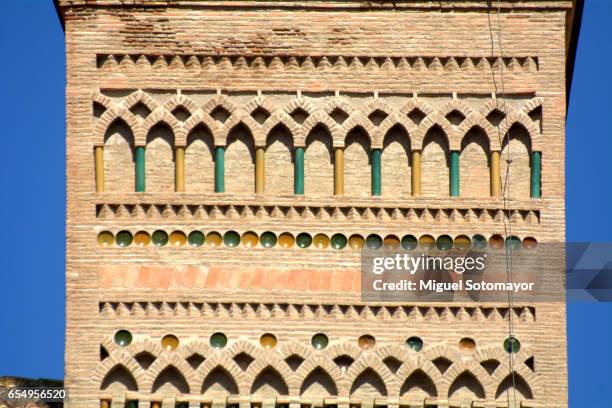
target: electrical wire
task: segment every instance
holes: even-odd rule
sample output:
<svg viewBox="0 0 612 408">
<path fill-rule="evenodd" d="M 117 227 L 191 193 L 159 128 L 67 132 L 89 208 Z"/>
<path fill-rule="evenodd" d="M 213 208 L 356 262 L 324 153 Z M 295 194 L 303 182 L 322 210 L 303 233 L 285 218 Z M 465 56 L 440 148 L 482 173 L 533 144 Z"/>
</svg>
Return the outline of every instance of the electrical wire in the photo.
<svg viewBox="0 0 612 408">
<path fill-rule="evenodd" d="M 510 198 L 511 176 L 511 167 L 512 161 L 510 143 L 510 127 L 508 127 L 503 57 L 501 10 L 501 1 L 497 0 L 497 22 L 497 32 L 498 58 L 500 59 L 499 70 L 501 90 L 501 107 L 498 95 L 499 91 L 497 82 L 494 71 L 492 77 L 495 90 L 495 95 L 496 109 L 502 113 L 504 117 L 496 126 L 499 144 L 501 149 L 506 142 L 506 171 L 504 175 L 502 196 L 503 200 L 503 211 L 505 215 L 502 219 L 504 230 L 504 240 L 507 282 L 513 284 L 513 247 L 511 217 L 509 205 Z M 516 407 L 516 382 L 514 366 L 514 324 L 513 320 L 514 306 L 514 296 L 511 290 L 508 290 L 508 328 L 509 350 L 505 350 L 508 354 L 510 374 L 512 382 L 514 406 Z M 491 37 L 491 52 L 493 58 L 495 55 L 495 42 L 491 28 L 490 11 L 489 12 L 489 25 Z M 500 125 L 503 121 L 507 133 L 502 137 Z M 510 408 L 510 393 L 506 391 L 508 408 Z"/>
</svg>

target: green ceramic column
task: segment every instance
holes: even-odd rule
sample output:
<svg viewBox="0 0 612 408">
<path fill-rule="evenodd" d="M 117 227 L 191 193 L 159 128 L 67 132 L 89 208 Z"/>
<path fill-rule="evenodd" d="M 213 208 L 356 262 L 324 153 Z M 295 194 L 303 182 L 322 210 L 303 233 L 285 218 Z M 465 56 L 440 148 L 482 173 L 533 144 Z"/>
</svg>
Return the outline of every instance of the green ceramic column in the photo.
<svg viewBox="0 0 612 408">
<path fill-rule="evenodd" d="M 373 149 L 372 152 L 371 178 L 371 192 L 373 196 L 380 196 L 381 194 L 381 149 Z"/>
<path fill-rule="evenodd" d="M 224 193 L 224 157 L 225 149 L 222 145 L 215 148 L 215 193 Z"/>
<path fill-rule="evenodd" d="M 145 192 L 145 147 L 141 146 L 136 147 L 135 156 L 136 167 L 135 172 L 135 182 L 136 192 Z"/>
<path fill-rule="evenodd" d="M 455 151 L 452 151 L 450 157 L 450 196 L 460 196 L 459 183 L 459 152 Z"/>
<path fill-rule="evenodd" d="M 532 152 L 531 179 L 531 198 L 541 198 L 541 152 Z"/>
<path fill-rule="evenodd" d="M 304 147 L 298 147 L 295 149 L 294 168 L 294 194 L 304 195 Z"/>
</svg>

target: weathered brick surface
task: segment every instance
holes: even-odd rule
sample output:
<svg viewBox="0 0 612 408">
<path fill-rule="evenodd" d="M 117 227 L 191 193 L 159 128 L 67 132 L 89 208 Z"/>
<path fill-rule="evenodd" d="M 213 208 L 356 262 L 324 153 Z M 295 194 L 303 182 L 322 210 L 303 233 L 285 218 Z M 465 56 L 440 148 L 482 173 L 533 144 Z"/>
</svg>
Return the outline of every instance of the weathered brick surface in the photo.
<svg viewBox="0 0 612 408">
<path fill-rule="evenodd" d="M 515 122 L 527 129 L 511 133 L 511 217 L 513 234 L 546 242 L 564 240 L 565 17 L 570 1 L 503 2 L 501 17 L 503 57 L 498 59 L 497 14 L 488 14 L 486 2 L 403 2 L 370 8 L 359 2 L 141 2 L 129 6 L 110 0 L 96 4 L 61 0 L 67 42 L 67 303 L 66 384 L 72 394 L 68 407 L 98 407 L 101 399 L 139 399 L 141 408 L 162 397 L 168 365 L 180 372 L 188 389 L 174 376 L 176 398 L 190 398 L 192 406 L 224 397 L 217 386 L 206 388 L 206 377 L 219 365 L 236 381 L 231 403 L 261 402 L 281 380 L 258 375 L 270 365 L 288 388 L 277 396 L 279 402 L 318 404 L 327 392 L 302 385 L 327 383 L 320 374 L 306 378 L 319 365 L 336 385 L 338 399 L 329 400 L 344 408 L 351 404 L 403 406 L 427 400 L 442 407 L 462 406 L 462 395 L 488 406 L 504 406 L 504 395 L 495 403 L 498 388 L 508 373 L 508 358 L 500 346 L 507 334 L 508 304 L 402 305 L 363 307 L 358 296 L 359 254 L 350 251 L 245 248 L 100 248 L 95 237 L 101 230 L 178 230 L 335 233 L 465 235 L 504 233 L 502 200 L 488 197 L 488 151 L 505 151 L 493 119 L 486 119 L 501 98 L 500 64 L 504 71 L 507 120 L 500 123 L 501 135 Z M 523 347 L 515 360 L 518 373 L 530 387 L 536 399 L 524 403 L 545 407 L 567 407 L 565 307 L 562 302 L 516 305 L 513 321 Z M 293 166 L 287 147 L 306 146 L 305 197 L 292 196 Z M 383 149 L 383 198 L 371 198 L 367 147 Z M 213 146 L 226 146 L 226 194 L 213 195 Z M 147 193 L 135 193 L 132 147 L 146 145 Z M 542 200 L 529 199 L 529 154 L 542 151 Z M 333 147 L 345 147 L 345 197 L 333 198 Z M 448 198 L 448 151 L 461 151 L 461 197 Z M 265 195 L 254 196 L 254 146 L 267 146 Z M 422 150 L 423 197 L 410 197 L 410 149 Z M 186 146 L 186 193 L 174 193 L 175 146 Z M 93 146 L 104 146 L 105 193 L 95 193 Z M 560 289 L 564 262 L 559 258 L 543 271 L 547 283 Z M 126 328 L 134 334 L 133 345 L 122 349 L 112 342 L 115 331 Z M 435 393 L 421 377 L 414 380 L 423 390 L 401 388 L 417 368 L 433 381 Z M 209 348 L 208 337 L 219 330 L 229 337 L 228 347 L 217 351 Z M 310 347 L 310 336 L 321 331 L 331 339 L 329 347 L 319 352 Z M 279 343 L 275 350 L 262 350 L 257 341 L 264 332 L 275 333 Z M 463 143 L 475 123 L 484 129 L 487 143 Z M 421 354 L 409 352 L 403 343 L 410 336 L 420 336 L 426 344 Z M 170 332 L 181 340 L 176 352 L 161 350 L 160 339 Z M 464 356 L 456 346 L 462 336 L 476 340 L 476 353 Z M 356 346 L 358 336 L 365 334 L 376 336 L 376 348 L 366 352 Z M 106 377 L 119 364 L 133 376 L 137 392 L 123 376 Z M 242 351 L 255 360 L 243 371 L 232 359 Z M 157 359 L 145 370 L 135 357 L 145 350 Z M 333 360 L 340 355 L 349 355 L 355 362 L 344 371 Z M 305 360 L 294 372 L 284 360 L 295 353 Z M 250 114 L 263 107 L 271 116 L 263 125 Z M 479 363 L 498 359 L 500 367 L 490 375 Z M 433 361 L 444 356 L 453 364 L 443 374 Z M 374 374 L 360 375 L 369 367 L 379 375 L 387 391 L 377 390 Z M 356 127 L 366 134 L 352 145 L 346 136 Z M 207 359 L 195 369 L 187 360 L 196 352 Z M 383 361 L 390 355 L 402 363 L 395 373 Z M 456 109 L 466 118 L 457 126 L 447 115 Z M 273 141 L 269 131 L 282 123 L 284 135 Z M 229 116 L 220 121 L 216 107 L 223 106 Z M 339 124 L 335 109 L 340 107 L 347 116 Z M 309 117 L 291 116 L 299 105 Z M 189 119 L 175 112 L 180 105 L 190 113 Z M 409 137 L 393 136 L 398 124 Z M 378 109 L 389 116 L 381 121 L 372 113 Z M 523 361 L 535 357 L 535 373 Z M 468 370 L 474 377 L 455 379 Z M 101 344 L 109 355 L 101 359 Z M 111 124 L 120 117 L 126 125 Z"/>
</svg>

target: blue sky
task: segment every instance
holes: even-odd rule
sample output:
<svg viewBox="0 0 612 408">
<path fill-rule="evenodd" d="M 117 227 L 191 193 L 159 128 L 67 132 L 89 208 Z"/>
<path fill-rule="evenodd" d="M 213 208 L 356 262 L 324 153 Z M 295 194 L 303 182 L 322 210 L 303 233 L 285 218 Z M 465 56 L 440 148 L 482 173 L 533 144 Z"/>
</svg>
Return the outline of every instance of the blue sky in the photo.
<svg viewBox="0 0 612 408">
<path fill-rule="evenodd" d="M 5 218 L 0 238 L 2 251 L 0 265 L 0 375 L 59 378 L 63 377 L 64 305 L 65 134 L 64 57 L 63 33 L 50 0 L 28 0 L 24 1 L 0 1 L 2 20 L 0 27 L 0 96 L 1 134 L 0 209 Z M 610 162 L 612 155 L 612 137 L 607 119 L 611 116 L 609 99 L 612 94 L 612 81 L 609 77 L 612 64 L 612 2 L 605 0 L 587 0 L 581 32 L 567 124 L 567 235 L 569 241 L 611 241 L 612 233 Z M 570 402 L 572 408 L 611 406 L 612 377 L 609 372 L 612 359 L 612 304 L 589 303 L 568 305 L 568 323 Z"/>
</svg>

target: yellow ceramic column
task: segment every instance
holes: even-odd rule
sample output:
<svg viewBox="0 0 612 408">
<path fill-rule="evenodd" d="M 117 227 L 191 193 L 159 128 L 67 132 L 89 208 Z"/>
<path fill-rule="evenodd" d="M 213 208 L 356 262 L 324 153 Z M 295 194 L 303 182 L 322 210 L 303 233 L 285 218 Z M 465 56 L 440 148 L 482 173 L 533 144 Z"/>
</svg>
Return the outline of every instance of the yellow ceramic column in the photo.
<svg viewBox="0 0 612 408">
<path fill-rule="evenodd" d="M 96 146 L 94 151 L 95 153 L 95 172 L 96 192 L 104 192 L 104 168 L 103 147 L 101 146 Z"/>
<path fill-rule="evenodd" d="M 344 195 L 344 148 L 335 148 L 335 158 L 334 163 L 335 161 L 334 172 L 334 195 Z"/>
<path fill-rule="evenodd" d="M 255 169 L 255 194 L 263 194 L 265 187 L 265 174 L 264 170 L 265 166 L 265 151 L 263 147 L 256 147 L 256 155 L 255 160 L 256 158 Z"/>
<path fill-rule="evenodd" d="M 413 150 L 412 152 L 411 185 L 412 195 L 417 196 L 421 195 L 421 187 L 422 183 L 421 178 L 421 152 L 417 150 Z"/>
<path fill-rule="evenodd" d="M 185 192 L 185 147 L 176 147 L 175 162 L 175 192 Z"/>
<path fill-rule="evenodd" d="M 500 151 L 493 151 L 491 154 L 490 182 L 491 190 L 491 197 L 501 197 L 501 189 L 500 166 Z"/>
</svg>

